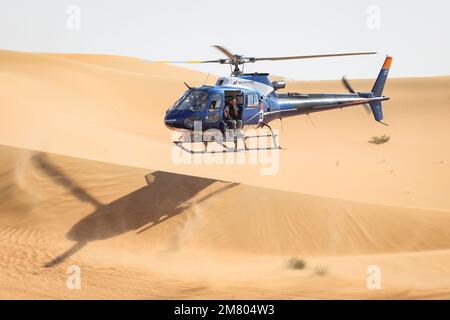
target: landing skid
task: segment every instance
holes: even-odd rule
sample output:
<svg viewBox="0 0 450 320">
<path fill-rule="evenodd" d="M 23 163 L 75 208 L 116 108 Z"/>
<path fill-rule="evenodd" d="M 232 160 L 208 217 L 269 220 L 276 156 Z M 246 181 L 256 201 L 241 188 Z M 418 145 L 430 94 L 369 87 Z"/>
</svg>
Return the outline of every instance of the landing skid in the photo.
<svg viewBox="0 0 450 320">
<path fill-rule="evenodd" d="M 265 126 L 269 128 L 271 134 L 257 135 L 253 135 L 247 136 L 242 133 L 235 133 L 234 135 L 230 136 L 225 135 L 225 138 L 217 139 L 213 136 L 208 139 L 203 139 L 181 140 L 173 141 L 174 144 L 183 150 L 192 154 L 211 153 L 221 153 L 236 152 L 249 151 L 272 150 L 277 150 L 282 149 L 278 144 L 276 140 L 278 135 L 273 133 L 272 129 L 268 124 L 263 124 L 260 126 Z M 264 137 L 272 139 L 272 145 L 265 147 L 249 147 L 248 143 L 250 139 L 255 139 L 264 138 Z M 185 146 L 187 145 L 191 145 L 194 143 L 203 143 L 203 150 L 194 150 Z M 223 150 L 208 150 L 208 144 L 215 144 L 221 146 Z M 242 142 L 243 147 L 239 147 L 239 141 L 243 141 Z M 232 142 L 232 148 L 226 143 L 229 143 Z"/>
</svg>

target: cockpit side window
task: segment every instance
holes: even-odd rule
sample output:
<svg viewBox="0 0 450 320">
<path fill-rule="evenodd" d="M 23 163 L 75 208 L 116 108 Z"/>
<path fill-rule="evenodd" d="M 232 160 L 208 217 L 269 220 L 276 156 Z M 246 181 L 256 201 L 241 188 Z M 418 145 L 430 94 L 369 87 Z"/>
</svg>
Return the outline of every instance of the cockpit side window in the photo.
<svg viewBox="0 0 450 320">
<path fill-rule="evenodd" d="M 198 96 L 197 98 L 196 111 L 204 111 L 206 107 L 207 99 L 208 96 L 206 92 L 201 92 Z"/>
<path fill-rule="evenodd" d="M 211 97 L 209 107 L 209 111 L 216 111 L 220 109 L 221 108 L 222 96 L 219 94 L 218 93 L 211 95 Z"/>
</svg>

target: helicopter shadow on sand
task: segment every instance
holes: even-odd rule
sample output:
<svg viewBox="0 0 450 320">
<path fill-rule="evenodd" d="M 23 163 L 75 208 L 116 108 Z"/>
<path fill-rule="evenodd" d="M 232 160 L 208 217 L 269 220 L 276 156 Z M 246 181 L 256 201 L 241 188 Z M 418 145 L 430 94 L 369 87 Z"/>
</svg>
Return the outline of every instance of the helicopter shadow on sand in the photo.
<svg viewBox="0 0 450 320">
<path fill-rule="evenodd" d="M 77 199 L 82 202 L 88 202 L 95 208 L 93 212 L 76 223 L 66 234 L 68 239 L 76 242 L 73 246 L 50 261 L 45 263 L 44 267 L 53 267 L 64 261 L 77 252 L 90 242 L 114 237 L 133 230 L 138 234 L 144 232 L 157 225 L 184 211 L 194 204 L 198 204 L 218 194 L 236 186 L 238 183 L 230 183 L 194 201 L 191 201 L 198 193 L 218 180 L 158 171 L 153 172 L 145 176 L 147 185 L 132 192 L 108 204 L 103 204 L 66 174 L 62 169 L 53 164 L 45 154 L 39 153 L 32 158 L 33 164 L 57 184 L 65 188 Z"/>
</svg>

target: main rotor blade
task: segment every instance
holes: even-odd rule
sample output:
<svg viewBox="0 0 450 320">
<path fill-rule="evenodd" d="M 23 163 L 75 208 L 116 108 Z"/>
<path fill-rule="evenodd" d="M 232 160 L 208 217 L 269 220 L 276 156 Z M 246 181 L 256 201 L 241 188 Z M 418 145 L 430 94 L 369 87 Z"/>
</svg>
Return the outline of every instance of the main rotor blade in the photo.
<svg viewBox="0 0 450 320">
<path fill-rule="evenodd" d="M 287 60 L 302 59 L 317 58 L 336 57 L 341 56 L 345 56 L 366 55 L 375 54 L 378 52 L 356 52 L 352 53 L 344 53 L 330 54 L 310 55 L 295 56 L 275 57 L 251 58 L 255 61 L 274 61 Z"/>
<path fill-rule="evenodd" d="M 156 61 L 148 61 L 151 63 L 171 64 L 193 64 L 212 63 L 223 63 L 223 59 L 220 59 L 216 60 L 187 60 L 169 61 L 164 60 Z"/>
<path fill-rule="evenodd" d="M 236 61 L 237 59 L 236 55 L 232 54 L 229 50 L 222 46 L 218 45 L 214 45 L 213 47 L 217 49 L 223 53 L 225 55 L 232 61 Z"/>
<path fill-rule="evenodd" d="M 222 46 L 214 45 L 214 47 L 220 51 L 229 58 L 227 59 L 205 60 L 182 60 L 168 61 L 164 60 L 158 61 L 148 61 L 151 63 L 174 64 L 192 64 L 215 63 L 224 64 L 233 63 L 239 63 L 261 61 L 268 61 L 291 60 L 298 59 L 321 58 L 332 57 L 362 55 L 375 54 L 378 52 L 368 52 L 346 53 L 331 54 L 311 55 L 296 56 L 274 57 L 252 58 L 254 57 L 244 57 L 232 54 L 230 51 Z"/>
</svg>

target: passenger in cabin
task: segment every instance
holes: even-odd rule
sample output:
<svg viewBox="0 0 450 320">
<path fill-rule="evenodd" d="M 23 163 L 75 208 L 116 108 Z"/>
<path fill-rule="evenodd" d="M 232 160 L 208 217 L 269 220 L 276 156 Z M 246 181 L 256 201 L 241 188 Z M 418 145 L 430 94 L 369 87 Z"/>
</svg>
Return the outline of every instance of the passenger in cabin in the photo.
<svg viewBox="0 0 450 320">
<path fill-rule="evenodd" d="M 234 130 L 236 130 L 236 122 L 233 118 L 230 113 L 230 108 L 228 104 L 226 104 L 224 110 L 223 121 L 225 124 L 225 129 L 228 128 Z M 234 99 L 236 98 L 231 98 Z"/>
<path fill-rule="evenodd" d="M 243 124 L 241 119 L 239 117 L 239 109 L 237 105 L 237 99 L 234 97 L 230 99 L 229 103 L 230 104 L 225 106 L 224 113 L 224 120 L 228 127 L 234 130 L 238 129 L 242 129 Z"/>
</svg>

